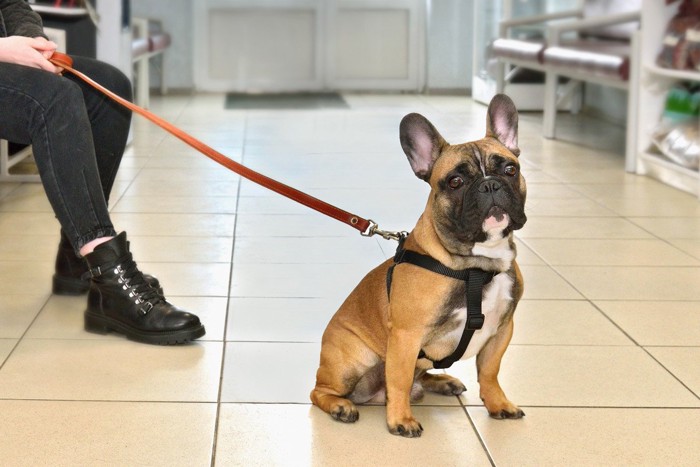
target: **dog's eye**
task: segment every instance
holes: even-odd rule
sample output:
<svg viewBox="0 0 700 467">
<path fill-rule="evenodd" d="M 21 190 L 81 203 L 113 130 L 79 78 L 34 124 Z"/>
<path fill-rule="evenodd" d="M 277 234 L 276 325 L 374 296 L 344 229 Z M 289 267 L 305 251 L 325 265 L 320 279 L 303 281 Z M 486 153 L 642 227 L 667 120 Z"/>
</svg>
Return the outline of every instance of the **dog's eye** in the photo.
<svg viewBox="0 0 700 467">
<path fill-rule="evenodd" d="M 518 171 L 517 165 L 513 164 L 509 164 L 505 166 L 504 170 L 504 174 L 509 176 L 513 176 L 517 175 Z"/>
<path fill-rule="evenodd" d="M 450 178 L 448 182 L 449 187 L 452 189 L 456 189 L 460 188 L 464 183 L 464 180 L 459 176 L 455 176 L 451 178 Z"/>
</svg>

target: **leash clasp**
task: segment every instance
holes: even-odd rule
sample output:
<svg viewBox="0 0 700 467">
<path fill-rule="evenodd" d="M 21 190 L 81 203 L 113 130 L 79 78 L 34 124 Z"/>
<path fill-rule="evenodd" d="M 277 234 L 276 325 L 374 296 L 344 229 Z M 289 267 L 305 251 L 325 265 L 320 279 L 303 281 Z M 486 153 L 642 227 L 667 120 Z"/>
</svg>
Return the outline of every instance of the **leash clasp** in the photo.
<svg viewBox="0 0 700 467">
<path fill-rule="evenodd" d="M 399 241 L 407 236 L 409 232 L 401 231 L 387 231 L 379 229 L 377 223 L 370 219 L 367 220 L 370 224 L 367 230 L 361 233 L 362 236 L 369 237 L 376 235 L 379 235 L 383 238 L 387 240 L 394 240 Z"/>
</svg>

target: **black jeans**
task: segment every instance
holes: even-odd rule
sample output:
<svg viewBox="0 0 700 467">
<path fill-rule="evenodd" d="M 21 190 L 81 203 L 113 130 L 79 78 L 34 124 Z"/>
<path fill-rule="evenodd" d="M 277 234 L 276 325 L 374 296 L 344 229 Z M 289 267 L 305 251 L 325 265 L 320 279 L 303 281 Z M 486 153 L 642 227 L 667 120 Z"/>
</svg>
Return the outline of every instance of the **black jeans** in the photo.
<svg viewBox="0 0 700 467">
<path fill-rule="evenodd" d="M 13 64 L 0 62 L 0 137 L 16 143 L 32 145 L 34 156 L 43 186 L 62 229 L 77 252 L 82 246 L 96 238 L 116 235 L 107 208 L 107 203 L 126 144 L 130 125 L 131 113 L 71 75 L 59 76 L 41 70 Z M 74 57 L 74 67 L 122 97 L 131 100 L 132 94 L 130 81 L 117 69 L 107 64 L 88 58 Z"/>
</svg>

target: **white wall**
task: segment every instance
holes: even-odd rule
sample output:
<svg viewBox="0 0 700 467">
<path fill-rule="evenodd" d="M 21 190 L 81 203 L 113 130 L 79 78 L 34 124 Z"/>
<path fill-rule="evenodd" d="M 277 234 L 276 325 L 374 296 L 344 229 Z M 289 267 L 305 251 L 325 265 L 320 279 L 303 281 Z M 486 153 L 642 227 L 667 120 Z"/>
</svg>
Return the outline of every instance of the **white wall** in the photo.
<svg viewBox="0 0 700 467">
<path fill-rule="evenodd" d="M 471 88 L 473 27 L 474 0 L 427 0 L 429 8 L 428 33 L 427 86 L 428 90 L 437 89 L 465 90 Z"/>
</svg>

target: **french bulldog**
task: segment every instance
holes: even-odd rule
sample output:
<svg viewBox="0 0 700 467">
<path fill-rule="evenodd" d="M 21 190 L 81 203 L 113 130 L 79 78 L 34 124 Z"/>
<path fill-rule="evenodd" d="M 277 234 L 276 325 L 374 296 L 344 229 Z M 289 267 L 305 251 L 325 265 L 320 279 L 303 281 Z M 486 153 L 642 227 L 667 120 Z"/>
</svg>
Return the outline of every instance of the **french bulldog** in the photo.
<svg viewBox="0 0 700 467">
<path fill-rule="evenodd" d="M 480 396 L 492 418 L 523 418 L 524 412 L 506 397 L 497 380 L 501 361 L 512 335 L 514 310 L 523 292 L 523 279 L 517 263 L 513 232 L 525 224 L 526 183 L 520 171 L 517 135 L 518 119 L 516 108 L 509 97 L 499 94 L 492 99 L 488 107 L 485 138 L 476 141 L 450 145 L 423 115 L 413 113 L 405 116 L 400 123 L 400 142 L 415 175 L 430 184 L 431 189 L 425 209 L 401 247 L 455 271 L 476 269 L 487 272 L 491 280 L 477 294 L 477 304 L 481 306 L 482 322 L 473 333 L 461 359 L 476 357 Z M 419 437 L 424 429 L 412 414 L 411 402 L 421 399 L 424 390 L 445 395 L 458 395 L 467 389 L 460 380 L 450 375 L 431 373 L 435 362 L 453 354 L 460 341 L 467 319 L 467 282 L 419 266 L 389 259 L 367 274 L 347 298 L 329 322 L 323 336 L 315 387 L 310 396 L 313 403 L 340 422 L 355 422 L 360 416 L 355 404 L 385 402 L 387 423 L 390 433 L 408 437 Z"/>
</svg>

